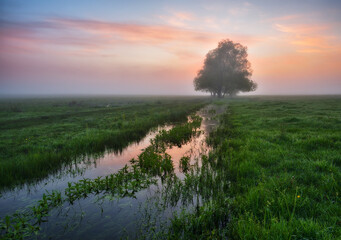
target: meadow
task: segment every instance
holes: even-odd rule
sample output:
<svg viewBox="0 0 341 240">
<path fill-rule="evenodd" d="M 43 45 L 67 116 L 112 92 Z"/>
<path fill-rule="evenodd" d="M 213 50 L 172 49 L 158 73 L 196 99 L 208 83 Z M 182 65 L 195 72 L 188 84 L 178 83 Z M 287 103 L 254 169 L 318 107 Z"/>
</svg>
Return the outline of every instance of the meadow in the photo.
<svg viewBox="0 0 341 240">
<path fill-rule="evenodd" d="M 159 125 L 187 120 L 187 116 L 200 108 L 207 102 L 207 98 L 175 97 L 76 97 L 4 99 L 0 100 L 0 190 L 42 179 L 50 174 L 59 171 L 66 163 L 71 163 L 77 159 L 87 156 L 101 153 L 107 149 L 119 152 L 130 143 L 141 139 L 150 129 Z"/>
<path fill-rule="evenodd" d="M 220 127 L 211 138 L 215 150 L 211 158 L 216 159 L 216 165 L 212 165 L 217 174 L 214 184 L 222 186 L 206 204 L 202 205 L 202 212 L 198 215 L 186 215 L 175 220 L 176 231 L 182 230 L 182 234 L 189 234 L 190 237 L 208 235 L 205 237 L 218 236 L 226 236 L 232 239 L 341 239 L 341 204 L 340 200 L 341 178 L 341 96 L 307 97 L 292 97 L 253 97 L 231 100 L 226 114 L 222 116 Z M 199 231 L 197 235 L 193 229 Z"/>
<path fill-rule="evenodd" d="M 141 239 L 341 239 L 341 203 L 340 199 L 341 179 L 341 96 L 258 96 L 218 100 L 210 100 L 201 98 L 175 99 L 146 99 L 114 108 L 110 112 L 104 99 L 97 100 L 106 106 L 95 112 L 89 110 L 79 111 L 80 120 L 91 114 L 96 115 L 96 119 L 106 126 L 120 122 L 126 131 L 129 122 L 134 126 L 135 121 L 127 121 L 135 114 L 151 111 L 139 117 L 152 125 L 143 125 L 150 127 L 170 121 L 175 123 L 171 129 L 160 131 L 136 159 L 132 159 L 129 164 L 117 172 L 107 176 L 70 183 L 64 191 L 54 191 L 44 194 L 41 200 L 24 212 L 5 217 L 1 220 L 0 228 L 6 239 L 28 237 L 32 234 L 39 234 L 41 223 L 48 221 L 49 212 L 53 209 L 95 195 L 103 199 L 136 198 L 137 192 L 158 184 L 162 186 L 156 202 L 150 205 L 143 227 L 136 236 Z M 179 162 L 183 177 L 178 177 L 174 172 L 174 161 L 166 151 L 168 147 L 179 147 L 197 134 L 202 118 L 191 113 L 209 102 L 214 106 L 223 106 L 225 110 L 222 114 L 214 117 L 219 118 L 219 125 L 206 139 L 212 150 L 193 163 L 184 155 Z M 151 214 L 155 210 L 162 211 L 175 210 L 167 218 L 161 220 Z M 103 131 L 110 131 L 103 126 L 95 125 Z M 186 122 L 186 116 L 191 116 L 190 121 Z M 67 104 L 71 100 L 60 100 Z M 106 122 L 118 118 L 118 121 Z M 212 115 L 216 111 L 211 108 Z"/>
<path fill-rule="evenodd" d="M 231 183 L 230 193 L 234 198 L 231 204 L 231 210 L 233 214 L 231 221 L 231 236 L 246 239 L 337 239 L 341 237 L 341 204 L 340 200 L 341 182 L 341 97 L 290 97 L 289 98 L 251 99 L 245 102 L 237 102 L 231 105 L 231 120 L 232 135 L 231 140 L 227 145 L 230 157 L 229 164 L 229 179 Z"/>
</svg>

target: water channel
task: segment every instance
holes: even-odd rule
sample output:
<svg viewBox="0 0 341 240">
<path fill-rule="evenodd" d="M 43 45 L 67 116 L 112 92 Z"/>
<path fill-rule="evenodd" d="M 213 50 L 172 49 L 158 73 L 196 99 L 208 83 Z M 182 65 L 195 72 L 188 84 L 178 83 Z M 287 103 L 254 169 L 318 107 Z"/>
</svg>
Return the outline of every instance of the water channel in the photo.
<svg viewBox="0 0 341 240">
<path fill-rule="evenodd" d="M 42 230 L 38 236 L 34 236 L 33 239 L 116 239 L 124 237 L 136 238 L 143 225 L 146 220 L 146 215 L 150 214 L 151 207 L 155 202 L 155 197 L 153 204 L 152 199 L 160 189 L 160 184 L 157 186 L 152 186 L 137 193 L 135 198 L 127 198 L 110 200 L 106 199 L 98 200 L 98 197 L 92 196 L 88 198 L 79 200 L 72 205 L 66 204 L 52 210 L 47 222 L 42 224 Z M 2 193 L 0 200 L 0 217 L 2 218 L 8 214 L 13 214 L 16 210 L 24 209 L 33 204 L 40 199 L 46 191 L 61 190 L 61 191 L 67 187 L 68 182 L 74 182 L 84 178 L 88 178 L 92 179 L 100 176 L 105 176 L 116 172 L 130 162 L 131 158 L 136 158 L 146 147 L 150 145 L 150 140 L 154 138 L 159 131 L 164 129 L 168 130 L 173 126 L 159 126 L 158 128 L 151 130 L 140 142 L 131 144 L 120 152 L 107 151 L 98 157 L 89 157 L 82 161 L 66 167 L 57 174 L 52 175 L 38 183 L 25 186 L 9 191 Z M 179 178 L 183 178 L 183 174 L 179 169 L 179 161 L 181 157 L 188 156 L 191 160 L 192 165 L 195 161 L 200 161 L 200 156 L 209 152 L 210 148 L 206 143 L 206 139 L 208 135 L 217 125 L 217 115 L 224 111 L 223 107 L 210 104 L 196 113 L 203 118 L 200 128 L 200 134 L 195 135 L 185 144 L 180 147 L 177 146 L 169 148 L 166 151 L 172 158 L 175 173 Z M 176 209 L 168 209 L 170 213 L 164 212 L 162 215 L 162 219 Z"/>
</svg>

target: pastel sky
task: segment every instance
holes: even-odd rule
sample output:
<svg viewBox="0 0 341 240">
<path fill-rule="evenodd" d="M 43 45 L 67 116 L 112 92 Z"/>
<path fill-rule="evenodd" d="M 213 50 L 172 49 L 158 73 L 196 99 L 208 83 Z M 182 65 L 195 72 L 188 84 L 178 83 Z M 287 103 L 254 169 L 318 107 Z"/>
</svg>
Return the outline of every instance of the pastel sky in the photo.
<svg viewBox="0 0 341 240">
<path fill-rule="evenodd" d="M 259 86 L 255 94 L 341 94 L 341 0 L 323 0 L 279 1 L 274 0 L 222 1 L 166 1 L 158 0 L 154 1 L 64 0 L 53 1 L 41 0 L 0 0 L 0 95 L 23 94 L 194 94 L 193 80 L 197 72 L 202 66 L 205 55 L 209 50 L 215 48 L 220 40 L 228 38 L 247 46 L 253 73 L 252 79 L 257 82 Z"/>
</svg>

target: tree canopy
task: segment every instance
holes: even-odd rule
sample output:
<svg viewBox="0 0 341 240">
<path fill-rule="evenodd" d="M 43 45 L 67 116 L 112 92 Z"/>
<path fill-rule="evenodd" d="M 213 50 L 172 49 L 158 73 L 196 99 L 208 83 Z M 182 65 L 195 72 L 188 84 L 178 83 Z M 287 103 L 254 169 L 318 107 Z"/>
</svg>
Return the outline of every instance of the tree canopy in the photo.
<svg viewBox="0 0 341 240">
<path fill-rule="evenodd" d="M 247 47 L 245 47 L 239 43 L 235 43 L 228 39 L 226 39 L 219 42 L 218 47 L 208 52 L 205 59 L 203 68 L 198 72 L 194 82 L 195 90 L 198 91 L 210 92 L 213 96 L 223 97 L 226 95 L 233 96 L 240 92 L 254 91 L 258 85 L 250 79 L 252 72 L 251 65 L 247 58 Z"/>
</svg>

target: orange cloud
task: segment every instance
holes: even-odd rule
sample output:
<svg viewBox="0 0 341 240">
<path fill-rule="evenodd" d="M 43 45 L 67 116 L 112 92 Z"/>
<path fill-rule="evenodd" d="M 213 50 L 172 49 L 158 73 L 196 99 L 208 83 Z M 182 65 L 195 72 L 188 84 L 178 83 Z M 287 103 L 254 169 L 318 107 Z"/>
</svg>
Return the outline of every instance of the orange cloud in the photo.
<svg viewBox="0 0 341 240">
<path fill-rule="evenodd" d="M 335 26 L 331 24 L 286 24 L 288 25 L 280 24 L 275 24 L 275 29 L 281 32 L 286 34 L 285 39 L 287 42 L 297 47 L 297 52 L 306 53 L 312 53 L 338 51 L 341 49 L 340 38 L 332 33 Z"/>
</svg>

